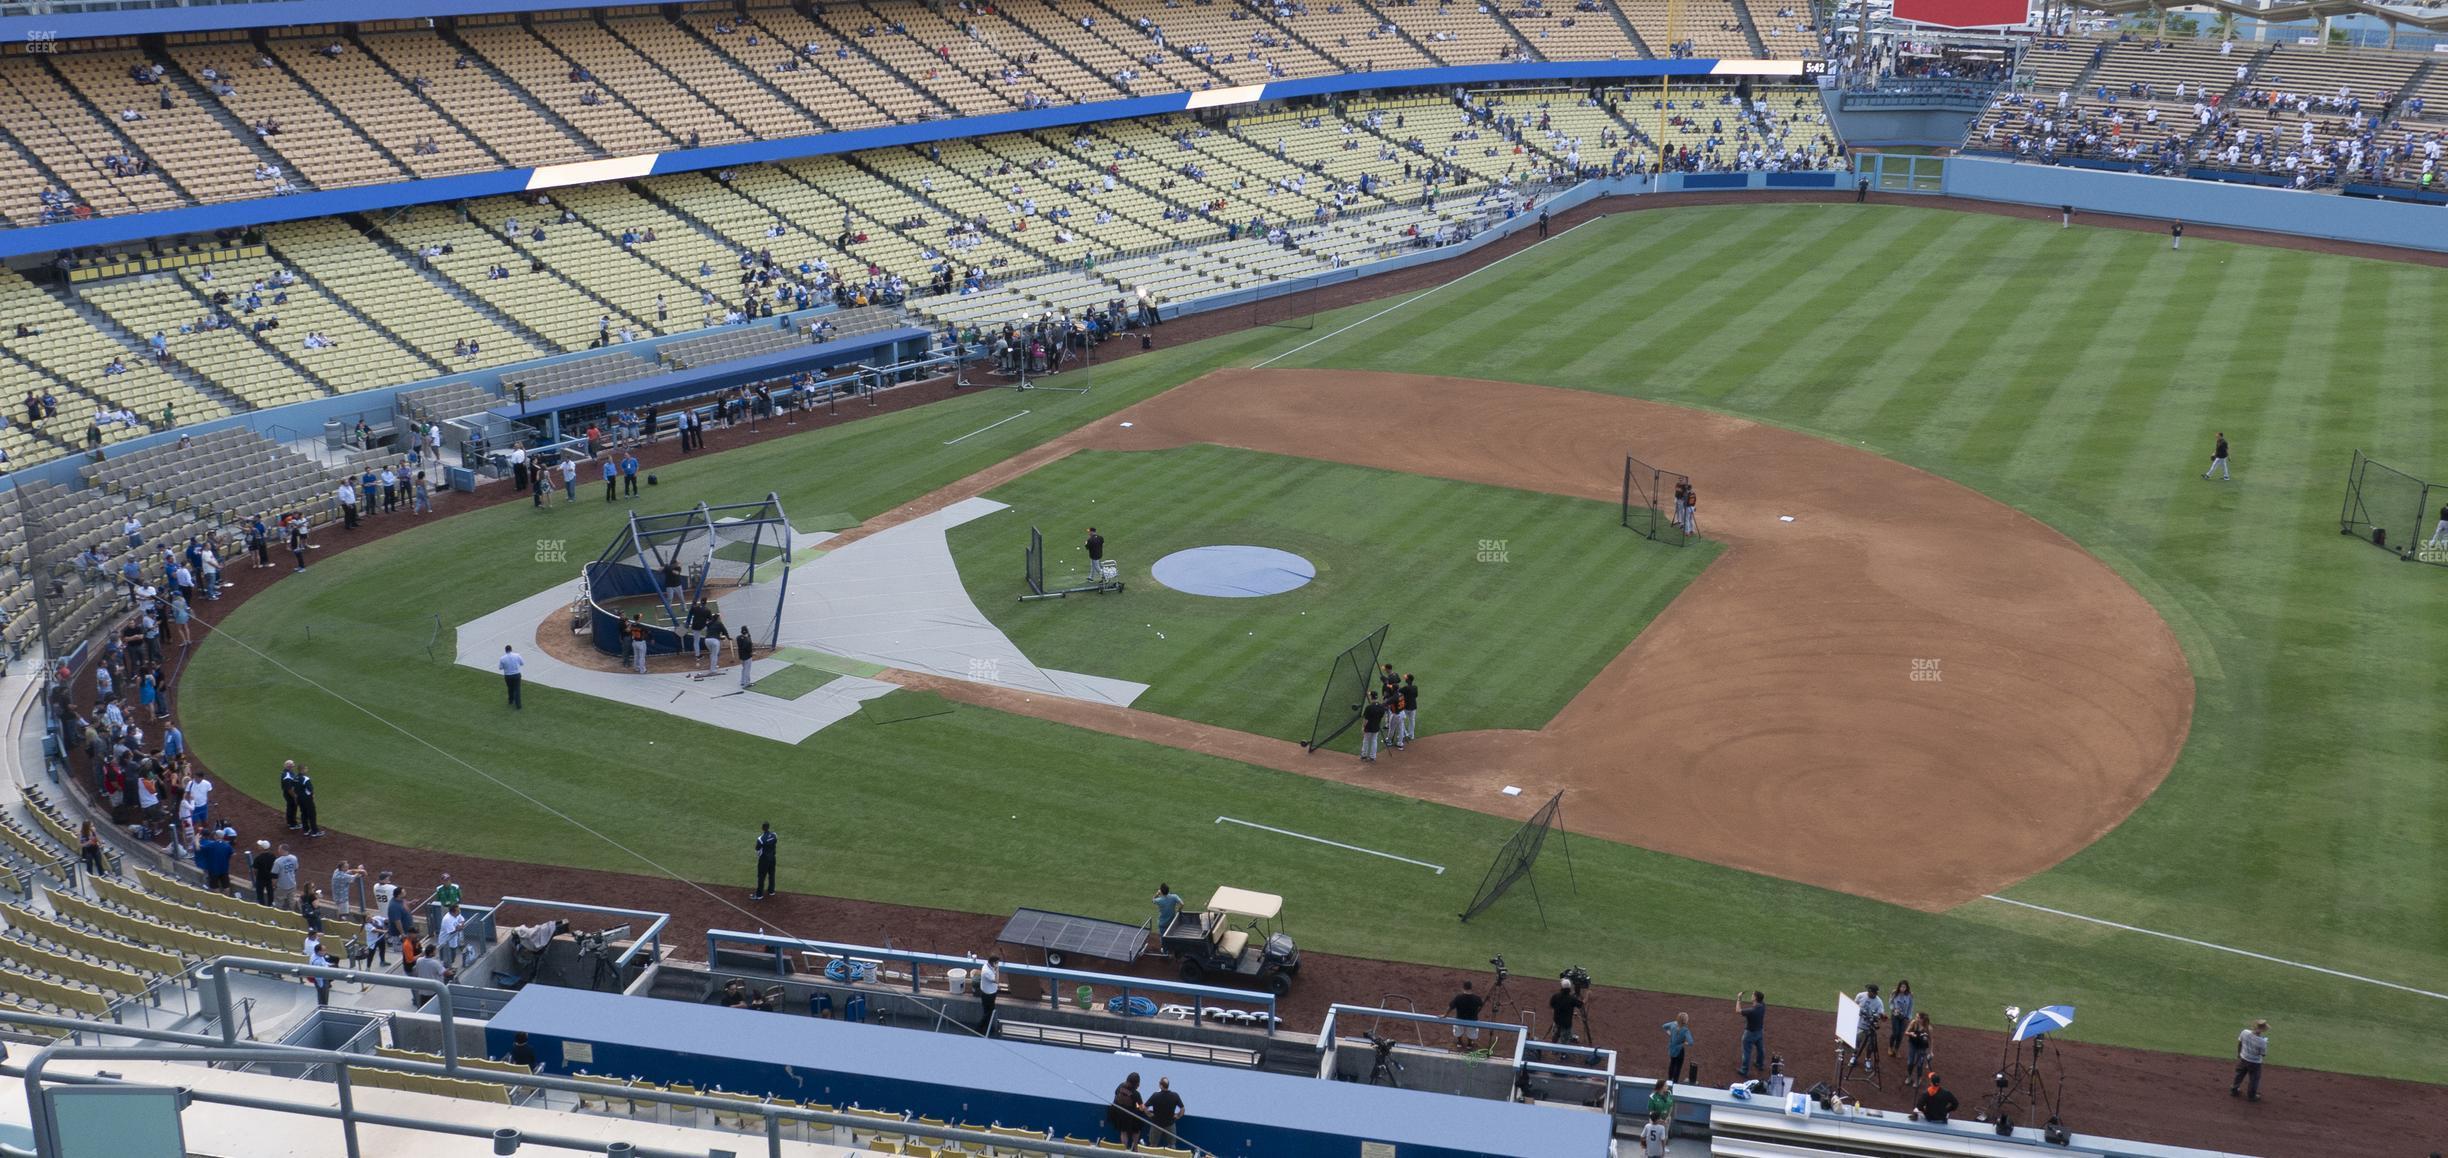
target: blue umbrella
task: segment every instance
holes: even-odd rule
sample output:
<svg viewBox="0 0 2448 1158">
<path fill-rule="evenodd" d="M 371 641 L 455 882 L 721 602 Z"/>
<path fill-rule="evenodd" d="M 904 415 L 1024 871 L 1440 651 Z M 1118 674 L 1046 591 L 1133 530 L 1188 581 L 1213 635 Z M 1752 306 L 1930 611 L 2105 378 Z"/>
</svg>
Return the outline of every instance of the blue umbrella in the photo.
<svg viewBox="0 0 2448 1158">
<path fill-rule="evenodd" d="M 2016 1023 L 2012 1040 L 2019 1041 L 2056 1032 L 2070 1027 L 2074 1020 L 2075 1008 L 2069 1005 L 2055 1005 L 2037 1009 L 2025 1015 Z"/>
</svg>

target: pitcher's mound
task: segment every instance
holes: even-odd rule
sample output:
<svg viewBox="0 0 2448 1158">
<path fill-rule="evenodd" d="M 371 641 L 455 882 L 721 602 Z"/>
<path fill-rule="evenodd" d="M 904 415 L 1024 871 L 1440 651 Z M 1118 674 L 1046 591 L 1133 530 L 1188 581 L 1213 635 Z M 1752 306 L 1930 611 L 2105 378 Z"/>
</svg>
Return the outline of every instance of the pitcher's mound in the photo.
<svg viewBox="0 0 2448 1158">
<path fill-rule="evenodd" d="M 1158 559 L 1151 569 L 1151 577 L 1168 588 L 1188 594 L 1228 598 L 1245 598 L 1279 594 L 1304 586 L 1316 577 L 1316 567 L 1300 555 L 1272 548 L 1243 545 L 1215 545 L 1177 551 Z"/>
</svg>

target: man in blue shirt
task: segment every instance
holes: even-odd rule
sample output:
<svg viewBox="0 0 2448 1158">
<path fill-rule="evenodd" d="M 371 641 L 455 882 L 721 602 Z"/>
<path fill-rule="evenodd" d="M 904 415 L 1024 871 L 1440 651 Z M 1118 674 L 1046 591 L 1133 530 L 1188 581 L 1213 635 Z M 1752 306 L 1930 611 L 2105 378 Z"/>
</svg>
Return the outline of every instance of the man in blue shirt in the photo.
<svg viewBox="0 0 2448 1158">
<path fill-rule="evenodd" d="M 1158 912 L 1157 932 L 1160 939 L 1169 928 L 1182 906 L 1182 898 L 1172 892 L 1167 884 L 1160 883 L 1159 887 L 1152 900 Z"/>
<path fill-rule="evenodd" d="M 1764 1069 L 1766 1065 L 1764 1046 L 1764 1018 L 1765 1010 L 1764 993 L 1755 990 L 1747 998 L 1737 995 L 1736 1008 L 1743 1020 L 1744 1027 L 1740 1043 L 1737 1077 L 1747 1079 L 1755 1062 Z"/>
<path fill-rule="evenodd" d="M 1682 1082 L 1684 1078 L 1687 1051 L 1694 1039 L 1689 1023 L 1689 1013 L 1678 1013 L 1675 1019 L 1662 1024 L 1662 1029 L 1666 1035 L 1669 1054 L 1667 1064 L 1666 1077 L 1669 1082 Z"/>
<path fill-rule="evenodd" d="M 522 709 L 521 690 L 524 659 L 509 645 L 505 645 L 503 653 L 497 662 L 497 667 L 505 678 L 508 706 L 513 709 Z"/>
<path fill-rule="evenodd" d="M 207 888 L 226 889 L 230 883 L 228 877 L 233 851 L 232 844 L 217 831 L 205 835 L 199 842 L 196 854 L 197 866 L 207 875 Z"/>
</svg>

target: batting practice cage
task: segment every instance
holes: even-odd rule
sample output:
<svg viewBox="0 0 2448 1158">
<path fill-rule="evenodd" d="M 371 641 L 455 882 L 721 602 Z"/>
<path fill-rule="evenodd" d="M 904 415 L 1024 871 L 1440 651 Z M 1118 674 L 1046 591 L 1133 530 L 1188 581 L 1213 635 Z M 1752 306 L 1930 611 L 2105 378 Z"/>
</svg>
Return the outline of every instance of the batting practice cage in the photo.
<svg viewBox="0 0 2448 1158">
<path fill-rule="evenodd" d="M 583 572 L 596 647 L 607 654 L 627 657 L 626 622 L 634 614 L 648 628 L 650 654 L 678 652 L 691 607 L 702 601 L 733 637 L 744 628 L 766 648 L 775 647 L 791 564 L 792 532 L 777 496 L 771 493 L 761 502 L 715 506 L 701 504 L 684 512 L 644 515 L 632 512 L 621 532 Z"/>
<path fill-rule="evenodd" d="M 1305 750 L 1313 751 L 1329 743 L 1362 719 L 1366 693 L 1376 685 L 1379 657 L 1391 624 L 1383 624 L 1366 637 L 1337 656 L 1333 662 L 1317 708 L 1310 737 L 1303 745 Z"/>
<path fill-rule="evenodd" d="M 1676 498 L 1681 488 L 1689 486 L 1689 477 L 1646 464 L 1636 458 L 1627 455 L 1622 494 L 1622 525 L 1651 539 L 1679 546 L 1686 544 L 1687 537 L 1678 518 L 1681 512 Z"/>
<path fill-rule="evenodd" d="M 2440 510 L 2448 504 L 2448 486 L 2430 484 L 2375 461 L 2358 449 L 2352 455 L 2340 520 L 2342 533 L 2395 552 L 2403 559 L 2448 567 L 2448 543 L 2436 539 Z"/>
<path fill-rule="evenodd" d="M 1119 579 L 1119 564 L 1110 558 L 1098 561 L 1085 572 L 1069 569 L 1049 588 L 1046 577 L 1044 541 L 1040 529 L 1032 525 L 1024 555 L 1024 578 L 1028 591 L 1018 597 L 1022 601 L 1063 597 L 1077 593 L 1115 593 L 1125 590 L 1125 583 Z"/>
<path fill-rule="evenodd" d="M 1314 329 L 1318 300 L 1319 279 L 1313 276 L 1282 279 L 1274 288 L 1276 292 L 1253 302 L 1253 323 L 1258 326 L 1302 330 Z"/>
<path fill-rule="evenodd" d="M 1561 802 L 1563 793 L 1560 789 L 1502 847 L 1460 919 L 1467 922 L 1493 905 L 1516 883 L 1528 881 L 1544 927 L 1545 923 L 1543 899 L 1538 896 L 1533 870 L 1551 830 L 1564 847 L 1569 879 L 1577 895 L 1577 879 L 1572 870 L 1569 848 L 1561 822 Z"/>
</svg>

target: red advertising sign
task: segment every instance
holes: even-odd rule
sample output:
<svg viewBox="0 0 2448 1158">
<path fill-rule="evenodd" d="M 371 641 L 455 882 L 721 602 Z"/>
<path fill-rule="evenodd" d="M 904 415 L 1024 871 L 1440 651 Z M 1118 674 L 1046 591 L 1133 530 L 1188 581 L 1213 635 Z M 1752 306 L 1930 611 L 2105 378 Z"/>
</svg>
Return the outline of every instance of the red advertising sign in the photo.
<svg viewBox="0 0 2448 1158">
<path fill-rule="evenodd" d="M 1996 27 L 2021 25 L 2028 22 L 2030 15 L 2030 0 L 1894 0 L 1893 11 L 1896 19 L 1922 24 L 1961 28 Z"/>
</svg>

